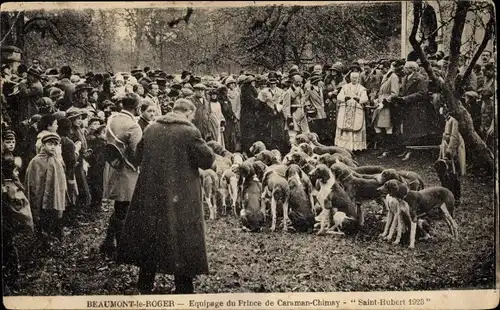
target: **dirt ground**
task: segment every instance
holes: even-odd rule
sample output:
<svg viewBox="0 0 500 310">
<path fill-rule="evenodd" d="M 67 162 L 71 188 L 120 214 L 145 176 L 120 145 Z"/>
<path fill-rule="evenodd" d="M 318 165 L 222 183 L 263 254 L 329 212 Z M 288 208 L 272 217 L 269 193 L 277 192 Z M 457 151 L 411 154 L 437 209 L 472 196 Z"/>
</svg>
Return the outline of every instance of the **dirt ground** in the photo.
<svg viewBox="0 0 500 310">
<path fill-rule="evenodd" d="M 206 276 L 201 276 L 196 280 L 195 289 L 197 293 L 241 292 L 309 292 L 401 290 L 466 289 L 493 288 L 495 283 L 494 248 L 495 223 L 494 218 L 494 180 L 474 173 L 462 178 L 463 197 L 461 206 L 455 211 L 455 218 L 459 226 L 459 240 L 453 240 L 444 221 L 433 221 L 431 234 L 435 237 L 428 241 L 417 241 L 414 251 L 407 248 L 407 241 L 401 245 L 394 245 L 377 238 L 383 229 L 382 215 L 376 214 L 380 207 L 374 204 L 367 205 L 366 228 L 355 235 L 339 236 L 274 232 L 246 233 L 241 231 L 238 221 L 232 217 L 221 218 L 215 221 L 207 221 L 206 227 L 208 260 L 211 272 Z M 138 268 L 126 265 L 117 265 L 100 257 L 97 249 L 103 238 L 111 209 L 108 205 L 105 211 L 89 217 L 79 227 L 68 229 L 66 240 L 54 252 L 40 256 L 36 253 L 30 255 L 20 252 L 23 258 L 19 290 L 7 288 L 6 295 L 72 295 L 137 294 L 136 285 Z M 378 159 L 372 154 L 358 155 L 357 160 L 362 164 L 375 164 L 418 172 L 424 179 L 427 186 L 438 185 L 439 182 L 432 166 L 436 151 L 421 151 L 408 162 L 401 162 L 399 158 Z M 156 293 L 169 293 L 173 286 L 173 277 L 159 274 L 156 278 Z"/>
</svg>

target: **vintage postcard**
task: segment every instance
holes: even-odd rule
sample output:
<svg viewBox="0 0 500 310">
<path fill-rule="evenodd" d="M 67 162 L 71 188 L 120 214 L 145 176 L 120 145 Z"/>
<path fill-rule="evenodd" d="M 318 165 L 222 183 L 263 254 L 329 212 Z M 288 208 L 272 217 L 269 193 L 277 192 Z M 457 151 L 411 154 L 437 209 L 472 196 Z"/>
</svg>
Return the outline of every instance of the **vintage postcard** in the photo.
<svg viewBox="0 0 500 310">
<path fill-rule="evenodd" d="M 1 32 L 2 270 L 3 305 L 8 309 L 493 309 L 499 305 L 499 252 L 496 10 L 493 1 L 411 0 L 404 1 L 82 2 L 10 2 L 1 5 Z"/>
</svg>

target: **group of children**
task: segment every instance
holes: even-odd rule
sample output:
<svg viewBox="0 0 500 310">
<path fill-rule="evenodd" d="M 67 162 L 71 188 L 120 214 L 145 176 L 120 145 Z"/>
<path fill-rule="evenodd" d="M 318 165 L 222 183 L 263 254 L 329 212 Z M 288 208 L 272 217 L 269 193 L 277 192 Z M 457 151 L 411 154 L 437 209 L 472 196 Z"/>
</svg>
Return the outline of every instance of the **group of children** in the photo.
<svg viewBox="0 0 500 310">
<path fill-rule="evenodd" d="M 36 154 L 29 162 L 23 162 L 16 147 L 16 133 L 5 126 L 2 131 L 2 206 L 3 242 L 3 265 L 6 282 L 11 286 L 16 284 L 19 271 L 19 261 L 16 244 L 16 236 L 26 229 L 36 242 L 34 248 L 45 252 L 64 239 L 64 226 L 76 225 L 76 220 L 84 210 L 94 212 L 98 211 L 102 204 L 105 138 L 105 121 L 98 118 L 91 118 L 81 132 L 83 136 L 78 138 L 75 134 L 74 127 L 80 127 L 85 114 L 79 113 L 67 113 L 63 118 L 50 113 L 40 117 L 35 126 L 37 130 L 36 141 L 29 141 L 34 146 Z M 81 181 L 87 182 L 88 192 L 86 202 L 81 193 L 86 191 Z M 78 176 L 78 168 L 82 167 L 82 176 Z"/>
</svg>

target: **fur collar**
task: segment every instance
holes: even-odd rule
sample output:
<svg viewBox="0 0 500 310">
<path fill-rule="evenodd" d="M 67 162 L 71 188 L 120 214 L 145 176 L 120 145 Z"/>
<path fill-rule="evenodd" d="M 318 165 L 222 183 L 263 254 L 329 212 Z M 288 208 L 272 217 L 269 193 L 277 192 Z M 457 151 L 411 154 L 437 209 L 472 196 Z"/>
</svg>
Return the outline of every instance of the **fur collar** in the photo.
<svg viewBox="0 0 500 310">
<path fill-rule="evenodd" d="M 157 118 L 156 121 L 157 122 L 165 124 L 182 124 L 190 126 L 195 127 L 195 125 L 187 119 L 184 115 L 172 112 L 170 112 L 166 114 Z"/>
</svg>

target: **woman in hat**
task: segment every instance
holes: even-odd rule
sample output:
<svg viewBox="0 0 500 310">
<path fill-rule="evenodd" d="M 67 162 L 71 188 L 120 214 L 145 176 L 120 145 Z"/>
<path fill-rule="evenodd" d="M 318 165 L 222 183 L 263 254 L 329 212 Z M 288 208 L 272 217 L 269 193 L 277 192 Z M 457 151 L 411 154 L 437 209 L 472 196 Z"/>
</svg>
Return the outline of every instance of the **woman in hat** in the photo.
<svg viewBox="0 0 500 310">
<path fill-rule="evenodd" d="M 222 108 L 220 103 L 218 99 L 218 90 L 214 88 L 209 90 L 210 114 L 210 120 L 212 131 L 214 134 L 214 140 L 221 145 L 225 147 L 223 132 L 225 131 L 225 125 L 226 121 L 224 116 L 222 112 Z"/>
<path fill-rule="evenodd" d="M 338 146 L 343 147 L 351 151 L 362 150 L 366 149 L 366 124 L 364 107 L 368 100 L 366 88 L 359 84 L 360 74 L 359 72 L 351 72 L 349 76 L 350 82 L 342 87 L 337 97 L 339 102 L 336 134 L 335 141 L 335 145 Z"/>
<path fill-rule="evenodd" d="M 379 157 L 382 158 L 387 157 L 389 151 L 381 145 L 389 145 L 395 142 L 392 138 L 393 132 L 393 125 L 391 119 L 391 113 L 390 102 L 399 96 L 399 90 L 401 86 L 402 78 L 404 74 L 403 70 L 405 61 L 399 60 L 393 64 L 391 69 L 383 78 L 378 97 L 375 101 L 377 108 L 374 112 L 373 117 L 373 124 L 375 132 L 375 142 L 376 146 L 380 147 L 384 150 Z"/>
</svg>

